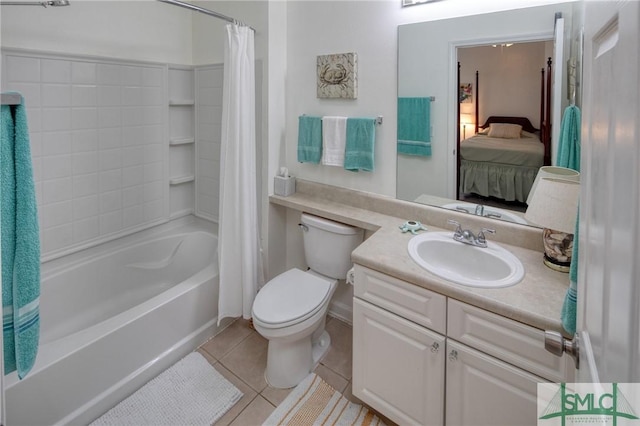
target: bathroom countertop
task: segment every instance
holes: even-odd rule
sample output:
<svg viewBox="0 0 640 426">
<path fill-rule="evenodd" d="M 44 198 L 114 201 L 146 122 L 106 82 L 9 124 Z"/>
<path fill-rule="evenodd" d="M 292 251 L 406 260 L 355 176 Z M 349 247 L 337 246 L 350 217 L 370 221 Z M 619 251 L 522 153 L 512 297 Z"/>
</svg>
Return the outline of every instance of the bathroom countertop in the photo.
<svg viewBox="0 0 640 426">
<path fill-rule="evenodd" d="M 351 254 L 353 262 L 452 298 L 540 329 L 560 332 L 569 337 L 560 324 L 560 312 L 569 283 L 568 274 L 560 273 L 547 268 L 542 261 L 542 250 L 535 250 L 516 244 L 521 242 L 518 236 L 512 240 L 513 244 L 498 242 L 518 257 L 524 266 L 526 274 L 523 280 L 515 286 L 497 289 L 475 288 L 456 284 L 434 275 L 418 266 L 409 256 L 407 248 L 408 241 L 414 236 L 410 233 L 402 233 L 399 228 L 406 220 L 419 220 L 428 227 L 429 231 L 451 231 L 434 225 L 427 219 L 431 213 L 436 219 L 435 223 L 441 226 L 442 220 L 438 215 L 459 218 L 455 213 L 428 206 L 420 206 L 422 217 L 399 217 L 405 212 L 402 201 L 396 209 L 398 216 L 381 213 L 360 206 L 356 207 L 324 196 L 322 191 L 318 194 L 298 192 L 289 197 L 271 196 L 270 201 L 274 204 L 314 214 L 362 228 L 374 232 Z M 510 224 L 501 224 L 491 220 L 491 227 L 510 229 Z M 531 232 L 527 227 L 519 227 L 524 233 Z M 539 235 L 540 230 L 535 230 L 533 235 Z M 395 200 L 382 200 L 389 203 Z"/>
</svg>

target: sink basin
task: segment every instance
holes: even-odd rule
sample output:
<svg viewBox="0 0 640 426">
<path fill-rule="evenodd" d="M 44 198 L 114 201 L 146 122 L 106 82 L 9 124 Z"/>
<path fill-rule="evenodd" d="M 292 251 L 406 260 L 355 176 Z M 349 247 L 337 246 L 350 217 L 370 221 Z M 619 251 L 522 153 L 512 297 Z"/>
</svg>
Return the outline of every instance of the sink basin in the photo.
<svg viewBox="0 0 640 426">
<path fill-rule="evenodd" d="M 490 241 L 487 248 L 476 247 L 453 240 L 453 232 L 427 232 L 412 238 L 409 242 L 408 247 L 409 255 L 419 266 L 440 277 L 458 284 L 482 288 L 498 288 L 511 286 L 520 282 L 524 276 L 524 267 L 518 258 L 509 251 Z"/>
<path fill-rule="evenodd" d="M 495 207 L 485 206 L 483 217 L 490 217 L 506 221 L 522 224 L 529 224 L 526 220 L 520 216 L 512 212 Z M 442 207 L 452 210 L 461 211 L 474 214 L 476 206 L 475 204 L 460 202 L 444 204 Z"/>
</svg>

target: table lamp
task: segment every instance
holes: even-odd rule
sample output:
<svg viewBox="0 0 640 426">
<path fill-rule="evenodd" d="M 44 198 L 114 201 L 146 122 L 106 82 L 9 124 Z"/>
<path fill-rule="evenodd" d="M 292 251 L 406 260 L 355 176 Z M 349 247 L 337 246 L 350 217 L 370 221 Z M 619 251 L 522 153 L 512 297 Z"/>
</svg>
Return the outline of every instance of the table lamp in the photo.
<svg viewBox="0 0 640 426">
<path fill-rule="evenodd" d="M 530 201 L 528 208 L 525 214 L 525 219 L 532 223 L 543 227 L 544 264 L 550 268 L 562 272 L 569 272 L 573 245 L 573 237 L 577 216 L 580 187 L 579 182 L 565 179 L 543 177 L 539 181 Z"/>
</svg>

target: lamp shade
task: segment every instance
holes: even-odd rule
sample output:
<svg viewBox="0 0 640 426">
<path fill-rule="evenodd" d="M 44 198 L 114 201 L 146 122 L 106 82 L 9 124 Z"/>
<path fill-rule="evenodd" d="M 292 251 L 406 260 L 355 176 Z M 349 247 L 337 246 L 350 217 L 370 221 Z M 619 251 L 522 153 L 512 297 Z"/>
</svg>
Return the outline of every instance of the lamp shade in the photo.
<svg viewBox="0 0 640 426">
<path fill-rule="evenodd" d="M 575 230 L 575 224 L 577 216 L 580 187 L 579 182 L 565 179 L 553 178 L 541 178 L 538 182 L 536 189 L 532 196 L 527 210 L 525 214 L 525 219 L 530 222 L 540 226 L 569 234 L 573 234 Z"/>
<path fill-rule="evenodd" d="M 579 172 L 569 168 L 554 166 L 544 166 L 539 169 L 528 196 L 527 200 L 527 204 L 530 204 L 532 198 L 537 186 L 540 179 L 545 177 L 562 179 L 575 181 L 578 182 L 580 181 L 580 174 Z"/>
<path fill-rule="evenodd" d="M 460 114 L 460 124 L 469 125 L 469 124 L 473 124 L 473 118 L 471 114 L 466 114 L 462 113 L 464 114 Z"/>
</svg>

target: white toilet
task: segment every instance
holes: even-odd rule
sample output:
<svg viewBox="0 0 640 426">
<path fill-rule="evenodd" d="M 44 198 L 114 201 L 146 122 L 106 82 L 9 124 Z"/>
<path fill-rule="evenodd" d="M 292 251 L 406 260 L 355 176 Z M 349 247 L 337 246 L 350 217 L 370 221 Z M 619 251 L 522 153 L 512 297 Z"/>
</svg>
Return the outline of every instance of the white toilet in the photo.
<svg viewBox="0 0 640 426">
<path fill-rule="evenodd" d="M 337 279 L 344 279 L 351 266 L 350 253 L 363 241 L 363 230 L 322 218 L 303 213 L 300 226 L 304 232 L 303 236 L 305 256 L 309 270 L 305 272 L 295 268 L 288 270 L 269 281 L 258 293 L 253 304 L 252 312 L 254 328 L 264 337 L 269 340 L 267 365 L 265 377 L 270 385 L 277 388 L 289 388 L 295 386 L 313 370 L 330 347 L 330 336 L 325 330 L 325 320 L 329 303 L 337 285 Z"/>
</svg>

